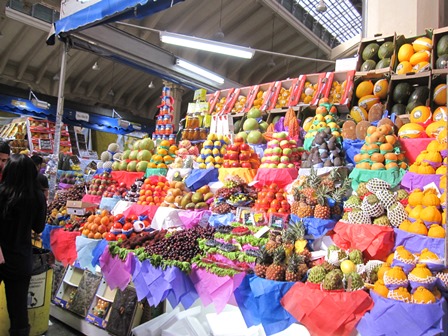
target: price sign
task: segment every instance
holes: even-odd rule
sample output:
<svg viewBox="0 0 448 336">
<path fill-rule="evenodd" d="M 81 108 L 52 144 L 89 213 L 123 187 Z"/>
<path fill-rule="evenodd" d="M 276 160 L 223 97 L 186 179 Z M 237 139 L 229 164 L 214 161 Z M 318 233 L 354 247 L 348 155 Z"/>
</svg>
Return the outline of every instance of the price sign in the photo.
<svg viewBox="0 0 448 336">
<path fill-rule="evenodd" d="M 51 139 L 39 139 L 39 146 L 41 150 L 50 150 L 50 152 L 53 148 L 52 147 Z"/>
<path fill-rule="evenodd" d="M 78 120 L 82 121 L 89 122 L 89 114 L 87 113 L 76 111 L 75 115 L 75 119 Z"/>
</svg>

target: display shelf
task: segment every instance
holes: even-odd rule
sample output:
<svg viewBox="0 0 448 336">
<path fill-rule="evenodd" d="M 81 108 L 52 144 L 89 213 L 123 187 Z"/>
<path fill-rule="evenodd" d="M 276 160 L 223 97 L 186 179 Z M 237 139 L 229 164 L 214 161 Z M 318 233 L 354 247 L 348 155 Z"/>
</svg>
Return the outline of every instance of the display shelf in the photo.
<svg viewBox="0 0 448 336">
<path fill-rule="evenodd" d="M 53 304 L 50 304 L 50 315 L 60 321 L 76 330 L 85 335 L 106 336 L 111 335 L 106 331 L 88 322 L 83 318 L 72 313 L 64 309 Z"/>
<path fill-rule="evenodd" d="M 113 299 L 107 298 L 98 294 L 96 294 L 96 297 L 104 301 L 111 302 L 113 302 Z"/>
<path fill-rule="evenodd" d="M 63 282 L 69 285 L 77 288 L 78 286 L 78 284 L 76 284 L 68 280 L 64 279 Z"/>
</svg>

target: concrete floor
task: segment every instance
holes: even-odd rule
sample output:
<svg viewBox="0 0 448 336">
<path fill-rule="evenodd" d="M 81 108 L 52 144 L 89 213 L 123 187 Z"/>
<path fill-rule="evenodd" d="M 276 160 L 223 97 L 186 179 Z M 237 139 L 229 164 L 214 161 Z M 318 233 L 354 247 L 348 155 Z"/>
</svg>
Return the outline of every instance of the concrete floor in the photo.
<svg viewBox="0 0 448 336">
<path fill-rule="evenodd" d="M 58 320 L 52 317 L 50 317 L 49 326 L 48 331 L 43 335 L 48 336 L 79 336 L 83 335 L 83 334 L 66 325 Z"/>
</svg>

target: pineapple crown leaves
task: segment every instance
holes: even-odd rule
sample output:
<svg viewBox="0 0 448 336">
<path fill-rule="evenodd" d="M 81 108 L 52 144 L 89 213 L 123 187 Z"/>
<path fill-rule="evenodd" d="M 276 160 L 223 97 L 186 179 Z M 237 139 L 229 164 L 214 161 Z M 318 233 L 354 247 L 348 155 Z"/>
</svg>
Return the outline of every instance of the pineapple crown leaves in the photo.
<svg viewBox="0 0 448 336">
<path fill-rule="evenodd" d="M 272 262 L 272 257 L 270 253 L 270 252 L 263 248 L 263 249 L 260 250 L 260 255 L 257 257 L 256 262 L 259 264 L 271 264 Z"/>
<path fill-rule="evenodd" d="M 296 254 L 293 254 L 290 258 L 288 262 L 288 269 L 291 271 L 296 271 L 298 266 L 301 264 L 305 263 L 305 259 L 304 256 Z"/>
<path fill-rule="evenodd" d="M 286 259 L 286 255 L 285 250 L 283 246 L 280 246 L 276 248 L 273 253 L 273 263 L 277 265 L 278 265 L 282 264 L 285 260 Z"/>
<path fill-rule="evenodd" d="M 322 186 L 322 185 L 317 188 L 316 193 L 318 203 L 322 206 L 324 206 L 327 204 L 329 196 L 328 193 L 328 189 L 326 186 Z"/>
<path fill-rule="evenodd" d="M 317 170 L 316 170 L 312 167 L 310 171 L 310 174 L 307 179 L 305 184 L 306 186 L 307 187 L 316 188 L 320 185 L 322 180 L 320 176 L 317 175 Z"/>
<path fill-rule="evenodd" d="M 333 200 L 337 203 L 341 203 L 343 201 L 344 197 L 351 186 L 351 179 L 347 178 L 345 178 L 342 182 L 341 186 L 337 187 L 332 193 L 331 196 Z"/>
<path fill-rule="evenodd" d="M 289 226 L 288 230 L 291 230 L 295 232 L 295 240 L 300 240 L 304 238 L 305 234 L 305 228 L 303 220 L 299 219 L 300 218 L 293 214 L 290 217 Z"/>
</svg>

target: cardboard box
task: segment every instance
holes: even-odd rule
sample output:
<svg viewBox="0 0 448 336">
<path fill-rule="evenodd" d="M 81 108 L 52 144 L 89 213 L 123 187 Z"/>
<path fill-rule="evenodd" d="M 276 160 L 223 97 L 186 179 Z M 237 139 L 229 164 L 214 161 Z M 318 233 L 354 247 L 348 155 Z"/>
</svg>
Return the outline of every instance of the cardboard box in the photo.
<svg viewBox="0 0 448 336">
<path fill-rule="evenodd" d="M 72 201 L 68 200 L 66 204 L 67 210 L 67 214 L 74 215 L 84 215 L 88 212 L 91 211 L 95 211 L 95 209 L 99 206 L 96 204 L 87 202 L 79 201 Z"/>
<path fill-rule="evenodd" d="M 382 74 L 389 73 L 393 69 L 395 69 L 398 49 L 396 47 L 396 38 L 395 34 L 393 35 L 381 36 L 383 35 L 379 34 L 373 39 L 362 39 L 359 46 L 358 53 L 358 62 L 356 67 L 357 73 L 356 75 L 360 76 L 364 76 L 371 73 Z M 380 47 L 385 42 L 392 42 L 394 45 L 394 50 L 389 67 L 379 69 L 375 69 L 368 71 L 362 71 L 361 68 L 362 64 L 365 62 L 362 57 L 362 53 L 367 45 L 371 43 L 377 43 Z M 380 62 L 376 54 L 376 56 L 375 62 Z"/>
<path fill-rule="evenodd" d="M 417 38 L 422 37 L 427 37 L 431 39 L 432 39 L 432 31 L 427 29 L 426 34 L 424 34 L 410 37 L 406 37 L 403 35 L 396 35 L 395 44 L 395 51 L 393 65 L 392 69 L 394 74 L 396 73 L 396 69 L 399 63 L 398 58 L 398 52 L 400 48 L 403 44 L 412 44 Z M 426 70 L 425 70 L 419 73 L 429 73 L 432 67 L 431 66 L 431 58 L 429 61 L 429 65 Z M 434 45 L 433 48 L 434 50 Z M 432 50 L 431 53 L 432 55 Z"/>
<path fill-rule="evenodd" d="M 431 63 L 432 73 L 435 74 L 446 74 L 448 73 L 448 69 L 436 69 L 436 63 L 438 58 L 437 51 L 437 44 L 442 36 L 447 35 L 448 35 L 448 27 L 444 27 L 444 28 L 435 29 L 433 32 L 432 40 L 433 44 L 433 47 L 431 55 Z"/>
<path fill-rule="evenodd" d="M 405 82 L 409 83 L 413 87 L 412 92 L 418 86 L 428 87 L 429 92 L 431 92 L 431 85 L 430 87 L 431 80 L 431 76 L 429 71 L 421 73 L 406 75 L 392 75 L 391 79 L 389 83 L 389 90 L 387 106 L 387 110 L 390 111 L 395 103 L 393 99 L 393 93 L 395 88 L 398 83 Z M 429 106 L 430 101 L 429 100 L 429 94 L 427 99 L 424 105 Z M 407 105 L 407 101 L 406 103 L 403 105 Z"/>
</svg>

